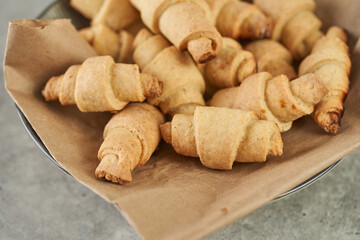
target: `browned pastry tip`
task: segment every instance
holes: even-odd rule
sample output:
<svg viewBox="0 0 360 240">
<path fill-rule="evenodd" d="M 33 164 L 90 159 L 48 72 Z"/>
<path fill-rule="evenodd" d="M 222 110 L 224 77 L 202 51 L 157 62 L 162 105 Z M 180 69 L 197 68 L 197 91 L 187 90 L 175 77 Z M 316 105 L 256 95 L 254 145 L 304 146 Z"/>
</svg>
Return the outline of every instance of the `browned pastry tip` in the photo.
<svg viewBox="0 0 360 240">
<path fill-rule="evenodd" d="M 256 39 L 271 38 L 273 29 L 273 22 L 271 18 L 269 17 L 264 17 L 263 15 L 257 14 L 253 14 L 251 18 L 250 16 L 246 21 L 245 19 L 244 25 L 241 26 L 241 38 L 252 39 Z"/>
<path fill-rule="evenodd" d="M 79 32 L 82 37 L 88 42 L 91 44 L 95 36 L 95 34 L 93 30 L 89 27 L 81 29 L 80 28 Z"/>
<path fill-rule="evenodd" d="M 215 43 L 211 40 L 207 38 L 197 38 L 199 39 L 195 39 L 188 42 L 188 50 L 191 55 L 195 61 L 195 62 L 200 63 L 204 63 L 209 61 L 213 59 L 217 56 L 216 47 L 213 47 Z"/>
<path fill-rule="evenodd" d="M 62 80 L 64 75 L 60 75 L 62 76 L 57 76 L 51 77 L 49 81 L 47 82 L 42 91 L 42 94 L 46 101 L 51 101 L 59 99 L 59 98 L 61 83 Z"/>
<path fill-rule="evenodd" d="M 334 135 L 336 135 L 340 126 L 340 120 L 342 115 L 342 111 L 336 111 L 334 112 L 325 112 L 321 113 L 316 117 L 323 120 L 317 122 L 321 128 L 322 127 L 325 131 Z"/>
<path fill-rule="evenodd" d="M 268 155 L 273 156 L 282 156 L 283 154 L 283 144 L 284 146 L 281 135 L 281 131 L 280 131 L 279 127 L 275 128 L 278 130 L 274 131 L 273 132 L 270 139 L 270 146 L 268 151 Z M 276 124 L 275 122 L 274 124 Z"/>
<path fill-rule="evenodd" d="M 333 26 L 329 28 L 327 32 L 326 37 L 333 38 L 337 38 L 346 43 L 348 39 L 347 35 L 343 29 L 335 26 Z"/>
<path fill-rule="evenodd" d="M 143 73 L 141 73 L 140 76 L 141 81 L 144 92 L 144 96 L 147 97 L 160 97 L 162 93 L 163 86 L 162 82 L 160 82 L 158 81 L 156 76 L 151 74 Z"/>
<path fill-rule="evenodd" d="M 345 93 L 340 91 L 336 91 L 331 93 L 324 97 L 322 101 L 317 105 L 316 110 L 313 115 L 316 123 L 327 132 L 335 135 L 338 134 L 339 129 L 340 125 L 341 119 L 343 115 L 344 108 L 342 104 L 338 103 L 343 101 L 346 95 Z"/>
<path fill-rule="evenodd" d="M 171 137 L 172 139 L 171 130 L 171 126 L 172 128 L 171 122 L 167 122 L 164 124 L 160 125 L 160 129 L 161 133 L 163 139 L 166 143 L 171 144 Z"/>
<path fill-rule="evenodd" d="M 121 183 L 119 184 L 128 183 L 132 181 L 131 171 L 129 167 L 125 164 L 114 154 L 106 154 L 102 159 L 95 171 L 95 173 L 96 177 L 102 179 L 116 183 Z"/>
</svg>

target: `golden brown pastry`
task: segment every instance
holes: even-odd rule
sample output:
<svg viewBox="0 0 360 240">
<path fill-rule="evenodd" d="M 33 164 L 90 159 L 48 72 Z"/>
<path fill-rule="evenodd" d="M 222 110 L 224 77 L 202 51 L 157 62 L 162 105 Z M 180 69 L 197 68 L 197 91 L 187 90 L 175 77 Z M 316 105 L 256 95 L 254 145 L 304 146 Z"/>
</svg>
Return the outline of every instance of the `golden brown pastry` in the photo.
<svg viewBox="0 0 360 240">
<path fill-rule="evenodd" d="M 278 76 L 282 74 L 286 75 L 290 80 L 295 79 L 297 75 L 292 64 L 293 62 L 292 56 L 290 52 L 281 44 L 273 40 L 260 40 L 249 43 L 251 44 L 246 45 L 245 49 L 253 53 L 257 62 L 258 70 L 260 72 L 268 72 L 274 76 Z"/>
<path fill-rule="evenodd" d="M 89 19 L 93 19 L 100 10 L 105 0 L 70 0 L 70 5 L 78 11 L 84 16 Z"/>
<path fill-rule="evenodd" d="M 70 5 L 86 17 L 92 20 L 91 24 L 94 25 L 100 24 L 104 24 L 116 31 L 124 28 L 128 26 L 134 22 L 139 18 L 139 14 L 132 6 L 128 0 L 71 0 Z"/>
<path fill-rule="evenodd" d="M 132 58 L 132 54 L 133 50 L 132 46 L 134 38 L 131 34 L 126 31 L 122 30 L 118 34 L 107 26 L 103 24 L 97 25 L 82 29 L 78 32 L 90 43 L 98 54 L 102 56 L 110 55 L 119 63 L 133 63 Z"/>
<path fill-rule="evenodd" d="M 301 60 L 309 54 L 316 40 L 324 36 L 320 30 L 322 23 L 313 12 L 316 6 L 314 0 L 254 0 L 255 4 L 266 13 L 273 18 L 275 24 L 272 37 L 275 40 L 281 40 L 290 51 L 296 60 Z"/>
<path fill-rule="evenodd" d="M 193 157 L 200 157 L 202 164 L 208 168 L 226 170 L 232 169 L 233 161 L 242 162 L 265 162 L 267 155 L 281 156 L 283 152 L 283 144 L 278 126 L 272 121 L 259 120 L 254 112 L 232 109 L 209 107 L 197 107 L 195 111 L 194 115 L 179 114 L 175 115 L 172 121 L 160 126 L 162 136 L 165 141 L 173 146 L 176 152 L 182 155 Z"/>
<path fill-rule="evenodd" d="M 316 107 L 313 115 L 317 124 L 328 132 L 337 135 L 344 108 L 343 103 L 344 99 L 348 92 L 349 84 L 349 77 L 351 66 L 351 62 L 349 56 L 349 52 L 347 44 L 347 37 L 344 31 L 340 28 L 336 27 L 332 27 L 328 31 L 325 37 L 318 40 L 315 45 L 310 56 L 309 56 L 300 64 L 299 74 L 314 73 L 322 84 L 328 89 L 328 93 L 320 102 Z"/>
<path fill-rule="evenodd" d="M 204 63 L 216 57 L 220 51 L 222 46 L 222 41 L 221 36 L 216 29 L 211 23 L 210 19 L 211 13 L 208 4 L 203 0 L 130 0 L 133 5 L 140 11 L 143 22 L 151 31 L 157 34 L 160 33 L 164 35 L 178 50 L 185 50 L 187 49 L 197 63 Z"/>
<path fill-rule="evenodd" d="M 290 82 L 284 74 L 274 78 L 270 73 L 262 72 L 249 77 L 238 87 L 224 89 L 219 91 L 215 94 L 210 102 L 211 106 L 223 107 L 253 111 L 258 115 L 260 119 L 275 121 L 282 132 L 287 131 L 291 128 L 293 121 L 305 115 L 311 114 L 314 110 L 314 106 L 318 103 L 327 92 L 326 88 L 319 82 L 314 74 L 308 74 Z"/>
<path fill-rule="evenodd" d="M 131 173 L 134 169 L 142 166 L 148 161 L 158 145 L 161 138 L 160 135 L 159 125 L 164 122 L 164 118 L 157 108 L 145 103 L 133 103 L 128 105 L 125 109 L 113 116 L 105 128 L 104 133 L 104 141 L 101 146 L 98 153 L 98 157 L 101 162 L 98 166 L 95 172 L 96 177 L 117 183 L 127 183 L 132 181 L 132 177 Z"/>
<path fill-rule="evenodd" d="M 125 28 L 124 30 L 125 30 L 131 34 L 132 36 L 136 36 L 141 29 L 146 28 L 146 27 L 143 23 L 141 19 L 139 18 L 138 20 L 134 22 L 130 25 Z"/>
<path fill-rule="evenodd" d="M 206 92 L 211 95 L 212 89 L 216 89 L 237 86 L 245 79 L 249 76 L 256 73 L 256 62 L 253 54 L 247 51 L 242 50 L 242 46 L 236 41 L 230 38 L 223 37 L 223 47 L 220 53 L 217 58 L 204 64 L 199 66 L 200 69 L 205 79 L 206 83 Z"/>
<path fill-rule="evenodd" d="M 55 100 L 59 99 L 61 105 L 72 105 L 76 104 L 80 111 L 85 112 L 96 112 L 122 110 L 129 102 L 143 102 L 148 97 L 160 96 L 161 92 L 161 83 L 158 82 L 155 76 L 144 73 L 140 73 L 138 66 L 134 64 L 115 64 L 114 60 L 109 56 L 101 56 L 87 59 L 82 65 L 76 65 L 72 66 L 61 76 L 52 77 L 47 83 L 42 93 L 46 101 Z"/>
<path fill-rule="evenodd" d="M 163 94 L 159 97 L 153 98 L 149 98 L 148 102 L 153 105 L 159 106 L 163 113 L 173 115 L 177 113 L 192 113 L 197 105 L 205 105 L 203 97 L 205 86 L 203 77 L 194 63 L 188 53 L 179 51 L 160 35 L 154 35 L 146 29 L 144 29 L 139 32 L 134 41 L 134 52 L 133 59 L 139 66 L 142 72 L 154 75 L 163 83 Z"/>
<path fill-rule="evenodd" d="M 237 39 L 259 39 L 267 37 L 267 38 L 271 37 L 272 29 L 272 19 L 264 14 L 256 5 L 245 2 L 238 0 L 206 0 L 209 5 L 211 10 L 214 23 L 221 35 Z"/>
</svg>

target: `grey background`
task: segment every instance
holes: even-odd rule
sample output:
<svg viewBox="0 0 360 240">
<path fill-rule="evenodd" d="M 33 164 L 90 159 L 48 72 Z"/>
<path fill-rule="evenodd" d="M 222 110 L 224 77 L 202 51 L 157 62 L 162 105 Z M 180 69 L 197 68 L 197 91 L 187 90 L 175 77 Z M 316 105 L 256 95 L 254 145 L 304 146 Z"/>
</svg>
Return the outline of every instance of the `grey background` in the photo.
<svg viewBox="0 0 360 240">
<path fill-rule="evenodd" d="M 124 239 L 139 239 L 139 237 L 122 216 L 113 206 L 102 199 L 63 172 L 50 162 L 36 146 L 27 134 L 18 117 L 13 103 L 4 88 L 3 70 L 1 67 L 0 101 L 0 239 Z M 206 239 L 360 239 L 360 151 L 358 150 L 345 158 L 343 162 L 331 172 L 311 186 L 284 199 L 269 204 L 213 234 Z M 4 55 L 8 21 L 17 19 L 30 18 L 36 17 L 53 0 L 16 0 L 8 1 L 0 0 L 0 56 Z"/>
</svg>

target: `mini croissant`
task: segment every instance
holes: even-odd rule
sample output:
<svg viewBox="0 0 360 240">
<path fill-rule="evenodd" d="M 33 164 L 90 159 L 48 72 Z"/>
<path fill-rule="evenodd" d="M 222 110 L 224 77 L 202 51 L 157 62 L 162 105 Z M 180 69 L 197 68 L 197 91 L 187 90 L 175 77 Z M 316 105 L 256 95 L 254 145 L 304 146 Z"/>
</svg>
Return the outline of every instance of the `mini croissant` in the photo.
<svg viewBox="0 0 360 240">
<path fill-rule="evenodd" d="M 271 37 L 272 29 L 273 26 L 271 18 L 267 17 L 256 5 L 248 3 L 238 0 L 206 0 L 209 5 L 212 12 L 213 21 L 215 22 L 215 25 L 220 33 L 224 36 L 233 38 L 238 39 L 259 39 L 267 37 Z"/>
<path fill-rule="evenodd" d="M 313 115 L 317 124 L 328 132 L 337 135 L 344 108 L 343 103 L 344 99 L 348 92 L 349 84 L 349 77 L 351 66 L 348 47 L 346 43 L 347 37 L 344 31 L 337 27 L 331 27 L 325 36 L 317 41 L 310 55 L 301 63 L 299 71 L 300 75 L 308 73 L 314 73 L 322 84 L 328 89 L 328 93 L 316 107 Z"/>
<path fill-rule="evenodd" d="M 116 31 L 120 30 L 128 26 L 134 22 L 139 18 L 139 14 L 133 7 L 128 0 L 71 0 L 70 5 L 86 17 L 92 20 L 91 25 L 105 24 L 112 29 Z"/>
<path fill-rule="evenodd" d="M 52 77 L 47 83 L 42 93 L 46 101 L 55 100 L 59 99 L 61 105 L 72 105 L 76 104 L 80 111 L 85 112 L 96 112 L 122 110 L 129 102 L 137 101 L 142 102 L 148 97 L 160 96 L 162 87 L 154 75 L 140 73 L 138 66 L 134 64 L 115 64 L 114 60 L 109 56 L 101 56 L 87 59 L 82 65 L 76 65 L 72 66 L 61 76 Z"/>
<path fill-rule="evenodd" d="M 258 70 L 260 72 L 268 72 L 274 76 L 278 76 L 282 74 L 286 75 L 290 80 L 295 79 L 297 76 L 295 69 L 292 65 L 293 61 L 292 54 L 281 44 L 273 40 L 258 40 L 246 45 L 245 49 L 253 53 L 257 62 Z"/>
<path fill-rule="evenodd" d="M 318 103 L 327 92 L 326 88 L 319 82 L 314 74 L 308 74 L 290 82 L 284 74 L 274 78 L 270 73 L 263 72 L 251 76 L 244 81 L 239 87 L 224 89 L 219 91 L 215 94 L 210 102 L 210 106 L 225 107 L 253 111 L 262 119 L 275 121 L 282 132 L 288 131 L 291 127 L 293 121 L 305 115 L 311 114 L 314 110 L 314 106 Z"/>
<path fill-rule="evenodd" d="M 101 162 L 96 169 L 95 174 L 98 178 L 105 179 L 117 183 L 126 183 L 132 181 L 131 171 L 142 166 L 148 161 L 158 145 L 161 138 L 160 135 L 159 125 L 164 123 L 164 118 L 157 108 L 145 103 L 133 103 L 128 105 L 125 109 L 113 116 L 105 128 L 104 133 L 104 141 L 101 146 L 98 153 L 98 157 Z"/>
<path fill-rule="evenodd" d="M 157 34 L 163 34 L 177 49 L 182 51 L 187 49 L 197 63 L 204 63 L 216 57 L 220 51 L 222 46 L 222 40 L 221 36 L 212 24 L 210 19 L 211 13 L 208 5 L 205 0 L 183 0 L 179 1 L 167 0 L 130 0 L 133 5 L 140 11 L 143 22 L 151 31 Z"/>
<path fill-rule="evenodd" d="M 200 65 L 200 68 L 203 73 L 206 83 L 206 91 L 209 92 L 209 89 L 216 88 L 218 89 L 221 88 L 237 86 L 245 79 L 252 74 L 256 73 L 256 62 L 253 54 L 247 51 L 243 50 L 240 44 L 236 41 L 230 38 L 223 37 L 223 47 L 220 53 L 217 58 L 202 65 Z"/>
<path fill-rule="evenodd" d="M 265 162 L 267 155 L 281 156 L 283 152 L 283 144 L 278 126 L 272 121 L 259 120 L 255 113 L 247 111 L 232 109 L 209 107 L 197 107 L 195 111 L 194 115 L 179 114 L 175 115 L 172 121 L 160 126 L 162 136 L 165 141 L 173 146 L 176 152 L 182 155 L 193 157 L 199 157 L 203 165 L 211 169 L 231 170 L 234 162 Z"/>
<path fill-rule="evenodd" d="M 179 51 L 160 35 L 154 35 L 146 29 L 144 29 L 139 32 L 134 41 L 134 49 L 133 59 L 139 66 L 142 72 L 154 75 L 163 83 L 163 91 L 161 97 L 149 98 L 148 102 L 153 105 L 159 106 L 163 113 L 173 115 L 177 113 L 187 113 L 192 114 L 196 106 L 205 104 L 203 97 L 205 86 L 204 80 L 200 72 L 188 53 Z"/>
<path fill-rule="evenodd" d="M 122 30 L 118 34 L 107 26 L 103 24 L 97 25 L 82 29 L 78 32 L 90 43 L 98 54 L 102 56 L 110 55 L 119 63 L 132 63 L 132 46 L 134 38 L 131 34 L 126 31 Z"/>
<path fill-rule="evenodd" d="M 254 0 L 255 4 L 266 13 L 274 19 L 274 24 L 275 24 L 272 37 L 275 40 L 281 40 L 284 44 L 291 52 L 296 60 L 300 60 L 307 56 L 310 53 L 313 46 L 316 41 L 323 36 L 322 32 L 319 30 L 322 24 L 322 23 L 313 12 L 316 6 L 314 0 Z"/>
</svg>

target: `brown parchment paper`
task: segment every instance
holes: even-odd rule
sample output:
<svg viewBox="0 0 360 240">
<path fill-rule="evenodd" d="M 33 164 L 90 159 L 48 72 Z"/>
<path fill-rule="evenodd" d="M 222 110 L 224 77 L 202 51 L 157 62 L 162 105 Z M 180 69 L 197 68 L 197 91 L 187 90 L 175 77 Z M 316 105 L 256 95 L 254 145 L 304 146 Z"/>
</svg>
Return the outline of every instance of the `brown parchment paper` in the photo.
<svg viewBox="0 0 360 240">
<path fill-rule="evenodd" d="M 133 172 L 133 183 L 121 186 L 97 180 L 93 174 L 98 163 L 97 152 L 102 140 L 102 131 L 111 115 L 106 113 L 80 113 L 75 106 L 62 107 L 58 102 L 44 102 L 40 92 L 43 86 L 50 76 L 63 73 L 70 65 L 80 63 L 85 59 L 96 54 L 77 33 L 68 20 L 45 21 L 22 20 L 10 23 L 4 68 L 6 85 L 11 96 L 21 109 L 54 158 L 74 177 L 108 201 L 113 202 L 144 239 L 198 239 L 211 233 L 258 208 L 304 181 L 360 147 L 360 41 L 357 41 L 360 33 L 360 1 L 356 0 L 339 1 L 335 0 L 318 0 L 318 13 L 326 27 L 332 24 L 337 24 L 347 30 L 350 35 L 353 68 L 351 76 L 351 89 L 345 104 L 346 108 L 339 136 L 331 136 L 315 125 L 310 117 L 297 121 L 291 131 L 283 134 L 284 154 L 281 158 L 270 158 L 267 163 L 235 164 L 232 171 L 219 171 L 207 169 L 201 165 L 199 159 L 182 157 L 176 154 L 169 145 L 162 143 L 159 149 L 145 166 Z"/>
</svg>

